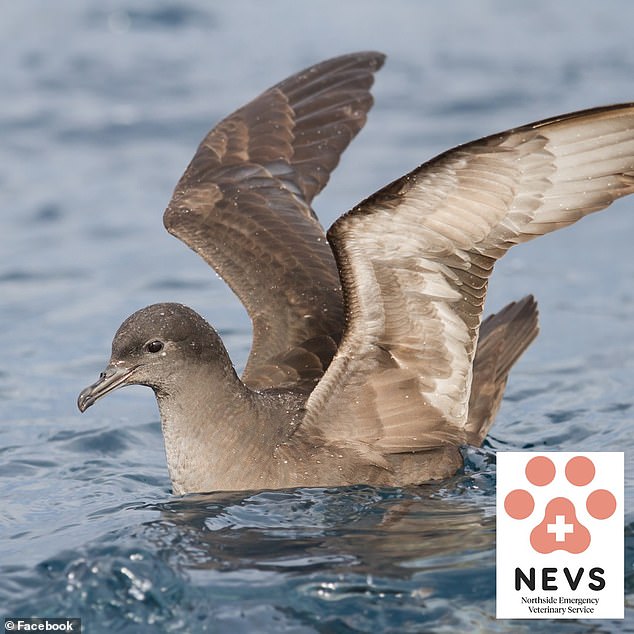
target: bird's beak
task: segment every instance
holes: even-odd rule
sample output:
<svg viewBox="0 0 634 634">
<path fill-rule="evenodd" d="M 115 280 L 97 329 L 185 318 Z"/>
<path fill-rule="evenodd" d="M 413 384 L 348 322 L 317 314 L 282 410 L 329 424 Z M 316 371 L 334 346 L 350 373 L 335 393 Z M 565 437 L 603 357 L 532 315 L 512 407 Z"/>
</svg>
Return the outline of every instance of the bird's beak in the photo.
<svg viewBox="0 0 634 634">
<path fill-rule="evenodd" d="M 127 380 L 136 369 L 136 366 L 132 368 L 110 364 L 106 368 L 100 375 L 97 381 L 83 390 L 80 394 L 77 402 L 79 410 L 83 412 L 100 398 L 110 392 L 129 383 Z"/>
</svg>

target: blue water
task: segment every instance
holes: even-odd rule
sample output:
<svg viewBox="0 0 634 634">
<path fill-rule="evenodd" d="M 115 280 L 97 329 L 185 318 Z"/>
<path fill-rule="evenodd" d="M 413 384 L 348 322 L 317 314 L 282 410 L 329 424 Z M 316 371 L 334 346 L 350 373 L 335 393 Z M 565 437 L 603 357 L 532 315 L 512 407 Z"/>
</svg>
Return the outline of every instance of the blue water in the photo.
<svg viewBox="0 0 634 634">
<path fill-rule="evenodd" d="M 360 487 L 175 497 L 170 492 L 156 407 L 149 389 L 129 388 L 109 397 L 81 416 L 74 405 L 78 391 L 95 378 L 107 359 L 111 337 L 121 320 L 139 307 L 157 301 L 180 301 L 193 307 L 216 324 L 239 367 L 245 362 L 250 342 L 249 321 L 236 300 L 205 264 L 162 229 L 161 215 L 173 187 L 204 133 L 221 117 L 295 70 L 338 53 L 371 48 L 387 52 L 389 61 L 376 80 L 376 106 L 365 129 L 349 150 L 316 207 L 325 225 L 375 189 L 451 145 L 546 116 L 605 103 L 634 100 L 634 3 L 624 1 L 444 2 L 370 1 L 266 2 L 25 0 L 3 4 L 0 26 L 0 518 L 0 615 L 82 616 L 87 632 L 631 632 L 634 597 L 634 474 L 632 469 L 634 402 L 634 196 L 572 228 L 516 249 L 499 265 L 491 284 L 490 309 L 534 291 L 541 307 L 541 336 L 515 368 L 497 424 L 483 450 L 468 450 L 466 470 L 448 482 L 404 490 Z M 522 449 L 626 451 L 626 613 L 630 621 L 496 621 L 494 577 L 495 450 Z"/>
</svg>

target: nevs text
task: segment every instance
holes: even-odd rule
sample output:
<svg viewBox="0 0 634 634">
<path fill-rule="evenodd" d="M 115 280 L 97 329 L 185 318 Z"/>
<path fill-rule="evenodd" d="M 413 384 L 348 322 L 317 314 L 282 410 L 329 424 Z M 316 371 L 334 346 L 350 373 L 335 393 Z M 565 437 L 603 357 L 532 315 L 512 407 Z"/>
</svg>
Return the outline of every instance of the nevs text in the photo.
<svg viewBox="0 0 634 634">
<path fill-rule="evenodd" d="M 553 567 L 547 567 L 542 569 L 539 575 L 536 568 L 531 567 L 527 573 L 517 566 L 515 569 L 515 591 L 521 590 L 523 585 L 528 589 L 532 591 L 536 589 L 538 580 L 541 582 L 540 590 L 547 591 L 558 591 L 562 585 L 565 589 L 570 588 L 573 592 L 577 589 L 583 580 L 587 577 L 587 587 L 592 590 L 599 591 L 605 589 L 604 569 L 599 567 L 593 567 L 586 573 L 585 568 L 580 568 L 574 573 L 567 567 L 560 569 Z"/>
</svg>

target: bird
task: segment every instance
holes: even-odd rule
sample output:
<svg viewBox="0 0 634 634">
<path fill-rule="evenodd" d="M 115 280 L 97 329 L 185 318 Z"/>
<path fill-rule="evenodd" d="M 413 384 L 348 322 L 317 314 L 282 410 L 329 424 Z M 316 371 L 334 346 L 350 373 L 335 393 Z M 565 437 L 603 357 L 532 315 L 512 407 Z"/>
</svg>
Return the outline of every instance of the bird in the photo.
<svg viewBox="0 0 634 634">
<path fill-rule="evenodd" d="M 180 303 L 158 303 L 138 310 L 124 321 L 114 336 L 110 361 L 95 383 L 81 391 L 77 405 L 82 412 L 107 393 L 132 383 L 151 387 L 157 400 L 173 494 L 349 485 L 408 486 L 451 477 L 463 466 L 461 447 L 482 444 L 499 410 L 510 369 L 538 333 L 538 309 L 533 296 L 523 297 L 483 320 L 484 303 L 493 266 L 511 247 L 568 225 L 634 191 L 634 103 L 611 105 L 561 115 L 488 136 L 448 150 L 380 189 L 337 219 L 326 234 L 310 204 L 325 186 L 345 149 L 363 126 L 373 102 L 371 86 L 386 56 L 370 51 L 337 56 L 290 76 L 221 121 L 205 136 L 175 189 L 162 219 L 167 230 L 201 256 L 233 290 L 250 315 L 253 328 L 252 348 L 242 375 L 238 376 L 220 336 L 202 316 Z"/>
</svg>

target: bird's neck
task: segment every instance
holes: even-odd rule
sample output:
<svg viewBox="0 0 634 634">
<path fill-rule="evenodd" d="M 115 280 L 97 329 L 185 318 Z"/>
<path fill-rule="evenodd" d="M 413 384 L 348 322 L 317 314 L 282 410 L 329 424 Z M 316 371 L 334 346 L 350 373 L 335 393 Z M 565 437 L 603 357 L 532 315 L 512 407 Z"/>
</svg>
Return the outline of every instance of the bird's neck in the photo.
<svg viewBox="0 0 634 634">
<path fill-rule="evenodd" d="M 200 368 L 198 376 L 189 376 L 186 382 L 166 394 L 156 393 L 160 412 L 169 474 L 176 494 L 265 487 L 271 475 L 268 471 L 275 468 L 274 455 L 280 432 L 267 416 L 262 416 L 262 395 L 252 391 L 243 384 L 232 369 L 223 376 L 206 376 L 210 371 L 206 368 Z"/>
</svg>

